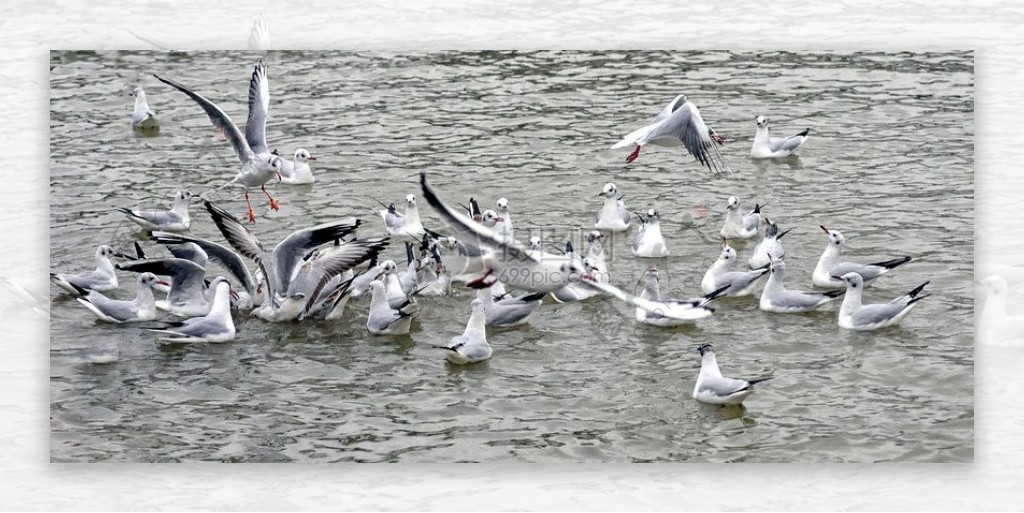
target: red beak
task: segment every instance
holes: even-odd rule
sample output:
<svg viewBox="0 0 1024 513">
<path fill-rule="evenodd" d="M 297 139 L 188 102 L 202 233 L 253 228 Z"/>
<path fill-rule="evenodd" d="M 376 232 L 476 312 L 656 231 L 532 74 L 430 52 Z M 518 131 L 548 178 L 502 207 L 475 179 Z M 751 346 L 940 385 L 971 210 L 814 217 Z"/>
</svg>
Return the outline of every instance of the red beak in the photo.
<svg viewBox="0 0 1024 513">
<path fill-rule="evenodd" d="M 311 156 L 306 160 L 315 161 L 318 159 L 315 157 Z"/>
</svg>

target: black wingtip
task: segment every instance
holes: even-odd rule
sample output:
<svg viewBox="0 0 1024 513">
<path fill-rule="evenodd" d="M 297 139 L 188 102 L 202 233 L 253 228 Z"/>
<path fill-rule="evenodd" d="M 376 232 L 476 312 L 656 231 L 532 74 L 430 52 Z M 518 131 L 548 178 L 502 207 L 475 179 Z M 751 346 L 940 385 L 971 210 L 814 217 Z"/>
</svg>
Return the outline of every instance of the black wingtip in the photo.
<svg viewBox="0 0 1024 513">
<path fill-rule="evenodd" d="M 86 288 L 80 286 L 69 282 L 69 284 L 73 287 L 75 291 L 78 296 L 83 298 L 89 294 L 90 290 Z"/>
<path fill-rule="evenodd" d="M 527 295 L 526 295 L 518 299 L 526 302 L 530 302 L 534 301 L 541 300 L 546 296 L 547 292 L 539 292 Z"/>
<path fill-rule="evenodd" d="M 714 299 L 720 296 L 726 292 L 732 285 L 726 285 L 718 289 L 711 292 L 704 296 L 704 299 L 709 301 Z"/>
<path fill-rule="evenodd" d="M 755 204 L 755 207 L 752 212 L 755 213 L 759 214 L 764 206 L 764 205 L 759 204 Z"/>
<path fill-rule="evenodd" d="M 809 133 L 811 129 L 809 126 L 808 128 L 806 128 L 801 132 L 796 135 L 800 136 L 804 136 L 804 137 L 808 136 Z"/>
<path fill-rule="evenodd" d="M 793 230 L 795 228 L 790 228 L 784 231 L 783 231 L 776 236 L 776 241 L 780 240 L 781 239 L 787 234 Z"/>
<path fill-rule="evenodd" d="M 930 281 L 926 281 L 908 293 L 908 295 L 912 298 L 917 298 L 918 294 L 930 283 Z"/>
<path fill-rule="evenodd" d="M 764 377 L 750 379 L 746 381 L 751 385 L 753 385 L 770 380 L 774 378 L 774 376 L 766 376 Z"/>
<path fill-rule="evenodd" d="M 904 264 L 912 260 L 913 257 L 907 256 L 897 258 L 872 264 L 870 265 L 875 265 L 883 267 L 887 269 L 892 269 L 899 266 Z"/>
<path fill-rule="evenodd" d="M 836 298 L 845 295 L 846 291 L 846 287 L 841 289 L 839 289 L 823 292 L 822 294 L 830 298 Z"/>
<path fill-rule="evenodd" d="M 133 245 L 135 250 L 137 260 L 138 259 L 145 259 L 146 256 L 141 246 L 137 241 L 133 241 Z M 148 232 L 151 239 L 152 237 L 152 232 Z"/>
</svg>

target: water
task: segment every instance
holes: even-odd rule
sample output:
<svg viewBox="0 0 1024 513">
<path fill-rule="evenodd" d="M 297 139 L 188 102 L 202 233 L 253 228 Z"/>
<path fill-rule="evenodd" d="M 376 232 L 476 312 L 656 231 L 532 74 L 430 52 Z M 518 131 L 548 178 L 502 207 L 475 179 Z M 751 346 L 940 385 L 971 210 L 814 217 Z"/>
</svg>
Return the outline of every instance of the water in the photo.
<svg viewBox="0 0 1024 513">
<path fill-rule="evenodd" d="M 444 199 L 462 203 L 472 194 L 489 207 L 499 197 L 509 197 L 519 238 L 537 229 L 554 246 L 591 228 L 602 184 L 614 180 L 632 210 L 659 209 L 673 257 L 659 261 L 664 294 L 694 297 L 702 274 L 720 250 L 717 234 L 728 195 L 768 204 L 767 216 L 794 231 L 786 236 L 789 286 L 805 288 L 825 241 L 819 223 L 844 231 L 852 259 L 912 255 L 916 261 L 879 280 L 867 293 L 868 301 L 888 300 L 929 279 L 930 296 L 896 328 L 855 334 L 836 327 L 836 305 L 806 316 L 760 313 L 753 297 L 723 300 L 713 318 L 698 327 L 668 330 L 634 325 L 631 310 L 609 299 L 541 307 L 527 327 L 487 331 L 495 352 L 492 361 L 463 368 L 448 366 L 435 348 L 464 329 L 471 293 L 424 301 L 423 318 L 410 337 L 369 337 L 364 330 L 366 303 L 352 301 L 343 320 L 272 325 L 238 313 L 238 339 L 223 345 L 162 346 L 139 327 L 105 325 L 54 288 L 51 321 L 51 457 L 53 461 L 565 461 L 904 461 L 927 462 L 970 461 L 973 456 L 973 59 L 970 53 L 755 54 L 723 52 L 476 53 L 276 52 L 269 55 L 272 98 L 268 140 L 285 155 L 302 146 L 318 157 L 315 187 L 271 186 L 283 209 L 270 214 L 261 195 L 253 194 L 261 218 L 252 230 L 268 245 L 297 228 L 356 214 L 378 231 L 377 200 L 391 202 L 418 191 L 417 172 L 426 171 Z M 238 165 L 227 145 L 214 143 L 207 119 L 193 102 L 150 78 L 150 72 L 178 80 L 217 102 L 240 123 L 244 120 L 246 83 L 257 53 L 54 53 L 51 57 L 51 267 L 62 271 L 90 267 L 95 245 L 109 242 L 122 251 L 144 237 L 110 207 L 166 204 L 178 183 L 204 192 L 232 177 Z M 679 149 L 650 148 L 630 166 L 609 147 L 681 91 L 690 97 L 717 131 L 731 140 L 723 150 L 736 175 L 713 177 Z M 747 409 L 738 416 L 708 411 L 690 399 L 702 342 L 714 343 L 727 376 L 776 375 L 747 400 Z M 812 137 L 795 159 L 758 163 L 747 158 L 756 114 L 767 114 L 777 135 L 812 127 Z M 159 137 L 137 137 L 128 128 L 134 85 L 142 83 L 163 124 Z M 630 257 L 624 237 L 610 243 L 612 282 L 630 290 L 650 261 Z M 195 206 L 192 235 L 223 240 L 199 205 Z M 222 193 L 220 203 L 241 217 L 245 205 L 233 191 Z M 123 274 L 121 296 L 134 295 L 134 276 Z M 735 242 L 743 261 L 754 243 Z M 428 226 L 440 225 L 423 204 Z"/>
</svg>

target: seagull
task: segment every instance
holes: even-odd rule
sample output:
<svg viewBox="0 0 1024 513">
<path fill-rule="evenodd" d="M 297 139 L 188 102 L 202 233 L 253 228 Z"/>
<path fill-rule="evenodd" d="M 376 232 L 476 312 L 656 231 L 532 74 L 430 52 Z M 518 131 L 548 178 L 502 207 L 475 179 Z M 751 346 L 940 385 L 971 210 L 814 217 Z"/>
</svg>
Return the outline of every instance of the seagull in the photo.
<svg viewBox="0 0 1024 513">
<path fill-rule="evenodd" d="M 168 336 L 159 339 L 161 340 L 176 343 L 189 342 L 225 342 L 233 340 L 236 332 L 230 309 L 231 285 L 226 279 L 216 280 L 215 291 L 213 305 L 208 314 L 204 316 L 191 318 L 179 323 L 170 323 L 162 329 L 149 329 Z"/>
<path fill-rule="evenodd" d="M 627 231 L 631 220 L 631 215 L 624 204 L 623 197 L 616 197 L 617 193 L 617 189 L 614 183 L 606 183 L 602 190 L 597 196 L 602 196 L 605 198 L 603 206 L 597 213 L 595 227 L 599 230 L 603 230 L 613 232 L 622 232 Z"/>
<path fill-rule="evenodd" d="M 807 128 L 797 134 L 784 138 L 770 137 L 769 132 L 769 121 L 765 116 L 760 115 L 756 117 L 756 133 L 751 150 L 750 156 L 755 159 L 778 158 L 788 157 L 792 154 L 807 140 L 810 128 Z"/>
<path fill-rule="evenodd" d="M 583 282 L 571 282 L 551 292 L 551 296 L 557 303 L 564 303 L 588 299 L 597 295 L 599 291 Z M 601 282 L 605 282 L 606 277 L 594 272 L 598 269 L 594 265 L 592 260 L 588 258 L 581 259 L 574 251 L 571 241 L 567 241 L 565 247 L 565 255 L 569 257 L 572 262 L 583 267 L 585 273 L 592 274 L 594 281 Z"/>
<path fill-rule="evenodd" d="M 758 232 L 759 227 L 762 220 L 761 209 L 764 206 L 756 203 L 754 209 L 745 214 L 741 214 L 739 209 L 740 205 L 739 199 L 735 196 L 730 196 L 728 202 L 725 221 L 720 231 L 720 235 L 724 238 L 741 239 L 748 239 L 755 236 Z"/>
<path fill-rule="evenodd" d="M 656 267 L 652 267 L 647 270 L 642 278 L 644 282 L 644 288 L 639 297 L 649 303 L 646 307 L 636 307 L 635 317 L 637 322 L 663 327 L 668 327 L 684 325 L 711 316 L 715 309 L 707 304 L 721 295 L 729 286 L 725 286 L 702 297 L 683 300 L 662 298 L 659 289 L 659 272 Z"/>
<path fill-rule="evenodd" d="M 587 247 L 584 253 L 584 258 L 588 259 L 598 267 L 604 267 L 605 259 L 604 249 L 602 243 L 604 236 L 599 230 L 592 230 L 587 235 Z M 541 240 L 538 237 L 538 246 Z"/>
<path fill-rule="evenodd" d="M 290 161 L 286 159 L 282 159 L 281 180 L 282 183 L 292 185 L 302 185 L 315 183 L 315 179 L 310 168 L 309 162 L 318 160 L 305 149 L 300 148 L 295 150 L 293 157 L 295 161 Z"/>
<path fill-rule="evenodd" d="M 693 392 L 693 398 L 701 403 L 717 405 L 740 405 L 743 400 L 754 392 L 754 385 L 772 379 L 773 376 L 768 376 L 746 380 L 733 378 L 723 377 L 718 366 L 713 346 L 706 343 L 699 346 L 698 351 L 701 356 L 701 368 Z"/>
<path fill-rule="evenodd" d="M 135 98 L 134 110 L 132 116 L 132 127 L 139 130 L 159 130 L 159 125 L 155 112 L 148 104 L 145 92 L 141 87 L 136 87 L 132 94 Z"/>
<path fill-rule="evenodd" d="M 207 260 L 213 260 L 228 272 L 230 276 L 236 280 L 249 298 L 249 302 L 241 301 L 239 307 L 246 308 L 258 305 L 262 302 L 260 288 L 257 281 L 241 256 L 232 249 L 215 242 L 197 238 L 156 231 L 151 234 L 151 240 L 166 246 L 175 257 L 193 261 L 205 269 Z M 242 292 L 238 291 L 237 295 L 242 297 Z"/>
<path fill-rule="evenodd" d="M 350 294 L 352 298 L 356 298 L 361 297 L 368 293 L 372 282 L 377 279 L 377 275 L 381 272 L 381 268 L 378 262 L 378 257 L 374 256 L 370 260 L 365 271 L 354 277 L 350 289 Z"/>
<path fill-rule="evenodd" d="M 156 301 L 156 308 L 181 317 L 196 317 L 208 314 L 213 305 L 216 290 L 213 283 L 208 287 L 205 281 L 205 269 L 194 261 L 179 258 L 137 260 L 117 264 L 116 268 L 125 271 L 140 273 L 152 273 L 158 276 L 167 276 L 171 277 L 170 286 L 166 300 Z M 218 277 L 223 280 L 227 278 Z"/>
<path fill-rule="evenodd" d="M 837 279 L 841 279 L 846 285 L 846 293 L 839 312 L 838 323 L 841 328 L 862 331 L 874 330 L 896 324 L 915 306 L 916 302 L 929 295 L 918 295 L 929 282 L 925 282 L 907 293 L 887 303 L 863 305 L 862 300 L 864 281 L 861 275 L 856 272 L 848 272 Z"/>
<path fill-rule="evenodd" d="M 692 156 L 703 166 L 716 173 L 723 171 L 731 171 L 715 144 L 721 144 L 725 141 L 710 127 L 706 125 L 697 108 L 685 95 L 678 95 L 667 105 L 645 126 L 630 133 L 611 148 L 616 149 L 632 145 L 636 147 L 626 160 L 628 164 L 639 156 L 641 149 L 645 144 L 650 143 L 661 146 L 675 146 L 681 143 Z"/>
<path fill-rule="evenodd" d="M 422 285 L 417 295 L 428 296 L 444 296 L 452 293 L 452 276 L 445 268 L 442 262 L 442 258 L 436 245 L 430 246 L 431 258 L 433 265 L 428 264 L 423 266 L 426 277 L 421 280 Z M 494 284 L 490 289 L 494 290 Z"/>
<path fill-rule="evenodd" d="M 316 317 L 339 316 L 347 301 L 347 290 L 355 273 L 350 273 L 355 266 L 377 254 L 387 246 L 387 239 L 354 239 L 341 243 L 340 239 L 336 239 L 334 245 L 312 251 L 305 257 L 292 274 L 282 300 L 274 307 L 258 308 L 253 314 L 263 319 L 274 322 L 297 320 L 301 320 L 308 316 Z"/>
<path fill-rule="evenodd" d="M 838 262 L 846 238 L 837 230 L 831 230 L 823 226 L 819 226 L 829 238 L 829 242 L 818 261 L 812 276 L 814 286 L 833 289 L 843 287 L 843 281 L 840 277 L 850 272 L 855 272 L 861 275 L 866 285 L 889 271 L 910 261 L 912 257 L 906 256 L 868 264 L 864 264 L 849 262 Z"/>
<path fill-rule="evenodd" d="M 50 281 L 54 284 L 73 294 L 78 294 L 77 287 L 103 292 L 111 291 L 118 288 L 118 281 L 113 264 L 109 258 L 115 256 L 121 258 L 132 258 L 127 255 L 115 252 L 109 245 L 102 245 L 97 248 L 95 253 L 96 269 L 91 272 L 77 275 L 67 274 L 50 273 Z"/>
<path fill-rule="evenodd" d="M 154 320 L 156 316 L 155 298 L 153 292 L 153 286 L 162 282 L 152 273 L 139 274 L 137 295 L 134 300 L 127 301 L 110 299 L 99 292 L 75 286 L 80 296 L 77 300 L 92 312 L 101 320 L 114 323 L 122 323 Z"/>
<path fill-rule="evenodd" d="M 496 203 L 497 214 L 502 220 L 497 222 L 494 228 L 497 233 L 506 241 L 514 240 L 514 233 L 508 199 L 504 198 L 499 198 Z"/>
<path fill-rule="evenodd" d="M 754 248 L 751 256 L 748 261 L 749 268 L 754 269 L 760 268 L 770 263 L 772 257 L 779 259 L 785 255 L 785 251 L 780 241 L 783 236 L 790 232 L 792 228 L 786 230 L 780 233 L 778 225 L 765 218 L 766 227 L 764 237 Z"/>
<path fill-rule="evenodd" d="M 268 198 L 272 210 L 279 210 L 279 206 L 275 199 L 265 190 L 265 184 L 276 175 L 280 179 L 284 160 L 271 153 L 266 142 L 266 126 L 269 108 L 269 85 L 265 63 L 261 61 L 255 66 L 249 86 L 249 112 L 244 136 L 228 115 L 216 105 L 202 96 L 171 80 L 154 75 L 159 80 L 177 89 L 191 98 L 206 112 L 218 135 L 228 139 L 241 163 L 241 169 L 234 179 L 220 188 L 226 187 L 231 184 L 240 184 L 244 189 L 244 196 L 247 202 L 249 222 L 255 223 L 256 218 L 248 193 L 250 188 L 259 187 Z"/>
<path fill-rule="evenodd" d="M 759 303 L 759 308 L 764 311 L 780 313 L 800 313 L 812 311 L 822 305 L 832 301 L 845 294 L 845 290 L 833 290 L 824 292 L 816 291 L 807 291 L 787 290 L 784 285 L 785 273 L 785 261 L 769 254 L 770 270 L 768 280 L 762 292 Z"/>
<path fill-rule="evenodd" d="M 116 209 L 125 214 L 127 219 L 139 225 L 149 231 L 158 231 L 179 232 L 190 229 L 189 204 L 191 193 L 183 189 L 178 189 L 175 194 L 172 208 L 167 211 L 142 211 L 119 207 Z"/>
<path fill-rule="evenodd" d="M 479 298 L 472 301 L 471 306 L 471 314 L 464 333 L 460 336 L 453 337 L 447 346 L 435 346 L 446 351 L 446 359 L 453 364 L 461 364 L 476 363 L 489 359 L 492 355 L 492 348 L 487 342 L 485 328 L 485 306 L 483 301 Z"/>
<path fill-rule="evenodd" d="M 723 240 L 723 249 L 719 257 L 706 272 L 701 283 L 703 293 L 710 293 L 724 286 L 729 286 L 724 295 L 733 297 L 750 295 L 758 278 L 769 272 L 768 266 L 749 271 L 738 272 L 730 270 L 734 267 L 737 255 L 734 249 L 730 247 L 727 240 Z"/>
<path fill-rule="evenodd" d="M 387 232 L 392 239 L 399 241 L 415 243 L 419 243 L 422 239 L 425 233 L 418 211 L 415 196 L 410 194 L 405 197 L 407 206 L 405 214 L 399 213 L 393 203 L 387 206 L 385 210 L 381 210 L 379 213 L 384 222 Z"/>
<path fill-rule="evenodd" d="M 477 297 L 483 304 L 486 316 L 486 324 L 492 326 L 513 326 L 527 322 L 526 318 L 542 305 L 542 300 L 546 293 L 542 292 L 529 294 L 519 297 L 508 297 L 495 301 L 492 289 L 488 288 L 482 288 L 477 290 Z"/>
<path fill-rule="evenodd" d="M 986 288 L 987 296 L 977 324 L 978 329 L 979 341 L 986 343 L 998 343 L 1024 342 L 1024 314 L 1006 315 L 1006 304 L 1008 287 L 1005 278 L 994 274 L 980 281 Z"/>
<path fill-rule="evenodd" d="M 322 266 L 323 273 L 312 291 L 297 283 L 293 286 L 292 280 L 307 261 L 306 256 L 314 249 L 353 233 L 362 222 L 356 218 L 326 223 L 294 231 L 277 245 L 268 255 L 261 242 L 235 217 L 208 201 L 203 202 L 216 225 L 230 245 L 241 255 L 254 261 L 259 271 L 266 279 L 266 298 L 254 314 L 263 319 L 274 321 L 296 319 L 308 301 L 315 301 L 316 286 L 322 287 L 335 276 L 368 259 L 386 244 L 386 239 L 355 240 L 343 243 L 330 253 L 321 254 L 322 260 L 316 263 Z"/>
<path fill-rule="evenodd" d="M 367 322 L 367 329 L 372 334 L 397 335 L 409 333 L 413 314 L 405 309 L 415 304 L 408 301 L 393 309 L 386 297 L 384 283 L 379 280 L 374 280 L 370 286 L 371 302 Z"/>
<path fill-rule="evenodd" d="M 492 230 L 463 216 L 441 201 L 427 182 L 425 172 L 421 172 L 420 179 L 424 197 L 454 232 L 459 242 L 466 246 L 475 248 L 475 252 L 479 253 L 486 270 L 484 275 L 467 284 L 473 288 L 489 287 L 496 279 L 508 286 L 534 292 L 550 292 L 559 288 L 584 273 L 584 268 L 564 255 L 557 255 L 541 252 L 534 252 L 516 241 L 504 241 Z"/>
<path fill-rule="evenodd" d="M 636 215 L 642 220 L 642 224 L 633 240 L 631 247 L 632 254 L 640 257 L 655 258 L 660 258 L 669 256 L 669 250 L 662 235 L 660 227 L 660 216 L 657 210 L 649 209 L 645 218 L 639 214 Z"/>
</svg>

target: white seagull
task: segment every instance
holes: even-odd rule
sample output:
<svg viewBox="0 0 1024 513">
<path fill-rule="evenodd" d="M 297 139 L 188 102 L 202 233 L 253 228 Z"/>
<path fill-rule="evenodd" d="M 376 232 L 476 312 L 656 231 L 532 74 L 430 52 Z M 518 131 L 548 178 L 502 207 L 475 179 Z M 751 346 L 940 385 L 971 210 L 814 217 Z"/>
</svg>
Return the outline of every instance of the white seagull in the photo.
<svg viewBox="0 0 1024 513">
<path fill-rule="evenodd" d="M 389 236 L 396 241 L 419 243 L 422 239 L 425 233 L 418 211 L 415 196 L 409 193 L 405 199 L 407 205 L 405 214 L 398 212 L 394 204 L 387 205 L 385 209 L 379 212 Z"/>
<path fill-rule="evenodd" d="M 149 231 L 158 231 L 179 232 L 188 230 L 190 226 L 189 205 L 191 194 L 187 189 L 177 189 L 172 207 L 169 211 L 144 211 L 118 207 L 117 210 L 125 214 L 128 219 Z"/>
<path fill-rule="evenodd" d="M 634 238 L 631 247 L 632 254 L 639 257 L 656 258 L 668 257 L 670 253 L 660 229 L 660 216 L 657 210 L 649 209 L 645 218 L 637 214 L 643 223 Z"/>
<path fill-rule="evenodd" d="M 776 257 L 773 261 L 770 256 L 770 272 L 768 280 L 762 292 L 759 303 L 759 308 L 764 311 L 780 313 L 799 313 L 812 311 L 822 305 L 832 301 L 844 294 L 845 290 L 817 291 L 807 291 L 787 290 L 784 285 L 785 275 L 785 261 Z"/>
<path fill-rule="evenodd" d="M 770 137 L 769 132 L 769 121 L 765 116 L 759 115 L 756 119 L 756 132 L 750 154 L 751 157 L 756 159 L 777 158 L 787 157 L 794 153 L 808 138 L 810 128 L 807 128 L 800 132 L 791 136 L 782 138 L 774 137 Z"/>
<path fill-rule="evenodd" d="M 141 87 L 136 87 L 132 95 L 135 97 L 135 101 L 134 110 L 132 116 L 132 127 L 144 131 L 158 129 L 159 125 L 155 112 L 148 104 L 145 92 Z"/>
<path fill-rule="evenodd" d="M 513 326 L 527 322 L 526 318 L 542 305 L 542 300 L 546 293 L 542 292 L 530 294 L 519 297 L 506 297 L 496 301 L 494 300 L 492 288 L 482 288 L 477 290 L 477 299 L 483 302 L 487 326 Z"/>
<path fill-rule="evenodd" d="M 133 300 L 117 300 L 111 299 L 96 291 L 82 288 L 75 289 L 82 295 L 76 300 L 86 307 L 101 320 L 113 323 L 148 321 L 155 319 L 156 315 L 155 299 L 153 292 L 154 285 L 162 283 L 153 273 L 143 273 L 138 276 L 138 288 L 136 296 Z"/>
<path fill-rule="evenodd" d="M 844 287 L 841 277 L 847 273 L 854 272 L 860 274 L 866 285 L 883 274 L 910 261 L 911 257 L 907 256 L 866 264 L 838 261 L 846 240 L 841 232 L 821 226 L 820 227 L 830 240 L 818 261 L 812 276 L 812 283 L 818 287 L 834 289 Z"/>
<path fill-rule="evenodd" d="M 765 218 L 764 220 L 767 225 L 763 239 L 755 246 L 748 261 L 749 268 L 754 269 L 760 268 L 770 263 L 772 258 L 779 259 L 785 255 L 785 250 L 780 241 L 792 228 L 786 230 L 780 233 L 778 225 Z"/>
<path fill-rule="evenodd" d="M 644 126 L 630 133 L 611 148 L 616 149 L 633 145 L 636 149 L 626 158 L 627 164 L 637 158 L 643 146 L 649 143 L 661 146 L 675 146 L 682 144 L 691 155 L 702 165 L 716 173 L 723 171 L 731 171 L 716 146 L 723 143 L 724 139 L 717 135 L 713 129 L 705 124 L 696 106 L 683 95 L 678 95 Z"/>
<path fill-rule="evenodd" d="M 603 191 L 596 196 L 605 198 L 603 205 L 597 213 L 595 227 L 599 230 L 603 230 L 613 232 L 622 232 L 627 231 L 631 220 L 631 214 L 627 209 L 622 197 L 617 197 L 617 186 L 613 183 L 606 183 L 602 190 Z"/>
<path fill-rule="evenodd" d="M 146 259 L 120 263 L 116 267 L 121 270 L 139 273 L 152 273 L 158 276 L 168 276 L 171 280 L 166 300 L 156 301 L 156 308 L 181 317 L 196 317 L 208 314 L 213 305 L 216 289 L 213 282 L 208 286 L 205 281 L 205 268 L 190 260 L 179 258 L 164 258 L 162 259 Z M 227 280 L 223 276 L 218 279 Z"/>
<path fill-rule="evenodd" d="M 498 216 L 501 218 L 501 221 L 497 222 L 494 228 L 497 233 L 506 240 L 514 240 L 514 234 L 508 198 L 499 198 L 496 203 Z"/>
<path fill-rule="evenodd" d="M 371 301 L 366 325 L 369 332 L 376 335 L 393 335 L 408 334 L 411 326 L 412 314 L 405 309 L 415 304 L 407 301 L 395 308 L 390 305 L 386 297 L 384 284 L 378 280 L 374 280 L 370 286 Z"/>
<path fill-rule="evenodd" d="M 917 302 L 929 295 L 918 295 L 929 282 L 925 282 L 907 293 L 887 303 L 863 305 L 862 300 L 864 281 L 860 274 L 853 272 L 849 272 L 839 277 L 846 285 L 846 292 L 838 317 L 838 323 L 841 328 L 862 331 L 880 329 L 897 323 L 915 306 Z"/>
<path fill-rule="evenodd" d="M 132 258 L 126 255 L 115 252 L 109 245 L 101 245 L 96 249 L 95 254 L 96 267 L 94 271 L 87 273 L 74 275 L 70 274 L 50 273 L 50 281 L 54 284 L 71 293 L 78 294 L 75 286 L 102 292 L 118 289 L 118 281 L 113 264 L 109 258 L 115 256 L 123 258 Z"/>
<path fill-rule="evenodd" d="M 149 330 L 166 335 L 159 340 L 176 343 L 189 342 L 226 342 L 234 339 L 236 332 L 230 308 L 230 300 L 231 290 L 230 283 L 225 279 L 216 282 L 214 298 L 212 307 L 206 316 L 191 318 L 179 323 L 170 323 L 162 329 L 153 329 Z"/>
<path fill-rule="evenodd" d="M 732 271 L 737 257 L 735 250 L 729 245 L 727 240 L 723 240 L 723 248 L 719 257 L 706 272 L 701 283 L 703 293 L 710 293 L 722 287 L 729 286 L 724 295 L 733 297 L 750 295 L 758 278 L 769 272 L 768 266 L 749 271 Z"/>
<path fill-rule="evenodd" d="M 240 254 L 221 244 L 207 240 L 164 232 L 152 232 L 151 239 L 166 246 L 176 258 L 191 260 L 202 267 L 206 268 L 206 260 L 213 260 L 229 273 L 239 284 L 249 298 L 248 304 L 243 301 L 239 308 L 247 308 L 261 304 L 263 295 L 260 286 Z M 237 295 L 242 296 L 242 291 L 238 291 Z"/>
<path fill-rule="evenodd" d="M 435 346 L 446 351 L 446 359 L 453 364 L 463 364 L 476 363 L 489 359 L 492 355 L 492 348 L 487 342 L 485 328 L 485 307 L 482 299 L 474 299 L 471 304 L 471 315 L 463 334 L 452 338 L 448 346 Z"/>
<path fill-rule="evenodd" d="M 301 148 L 295 150 L 292 161 L 283 158 L 281 173 L 281 182 L 285 184 L 294 185 L 300 185 L 311 184 L 315 182 L 309 162 L 318 160 L 308 152 L 308 150 Z"/>
<path fill-rule="evenodd" d="M 639 297 L 649 303 L 642 307 L 638 306 L 635 313 L 635 321 L 661 327 L 672 327 L 692 323 L 711 316 L 715 309 L 708 304 L 729 288 L 725 286 L 702 297 L 683 300 L 662 298 L 659 289 L 659 272 L 657 268 L 652 267 L 647 270 L 642 278 L 644 282 L 644 288 Z"/>
<path fill-rule="evenodd" d="M 772 376 L 751 379 L 747 380 L 723 377 L 718 366 L 713 346 L 709 344 L 702 344 L 698 349 L 701 359 L 701 366 L 693 393 L 693 398 L 701 403 L 717 405 L 739 405 L 750 395 L 754 392 L 754 385 L 772 379 Z"/>
<path fill-rule="evenodd" d="M 740 200 L 735 196 L 731 196 L 728 200 L 726 215 L 723 226 L 720 231 L 720 235 L 724 238 L 739 239 L 746 239 L 754 237 L 758 232 L 762 219 L 761 209 L 764 206 L 756 203 L 754 209 L 743 215 L 740 210 Z"/>
<path fill-rule="evenodd" d="M 279 206 L 275 199 L 265 190 L 265 184 L 276 175 L 280 180 L 283 163 L 283 158 L 271 153 L 266 142 L 266 126 L 269 108 L 269 85 L 265 63 L 261 62 L 255 66 L 250 82 L 249 91 L 249 112 L 244 135 L 225 112 L 216 105 L 202 96 L 171 80 L 154 75 L 159 80 L 177 89 L 191 98 L 206 112 L 218 135 L 225 138 L 229 141 L 241 163 L 241 169 L 234 179 L 223 186 L 237 184 L 243 187 L 248 210 L 249 221 L 254 223 L 256 219 L 248 193 L 250 188 L 259 187 L 267 196 L 272 210 L 279 210 Z"/>
</svg>

